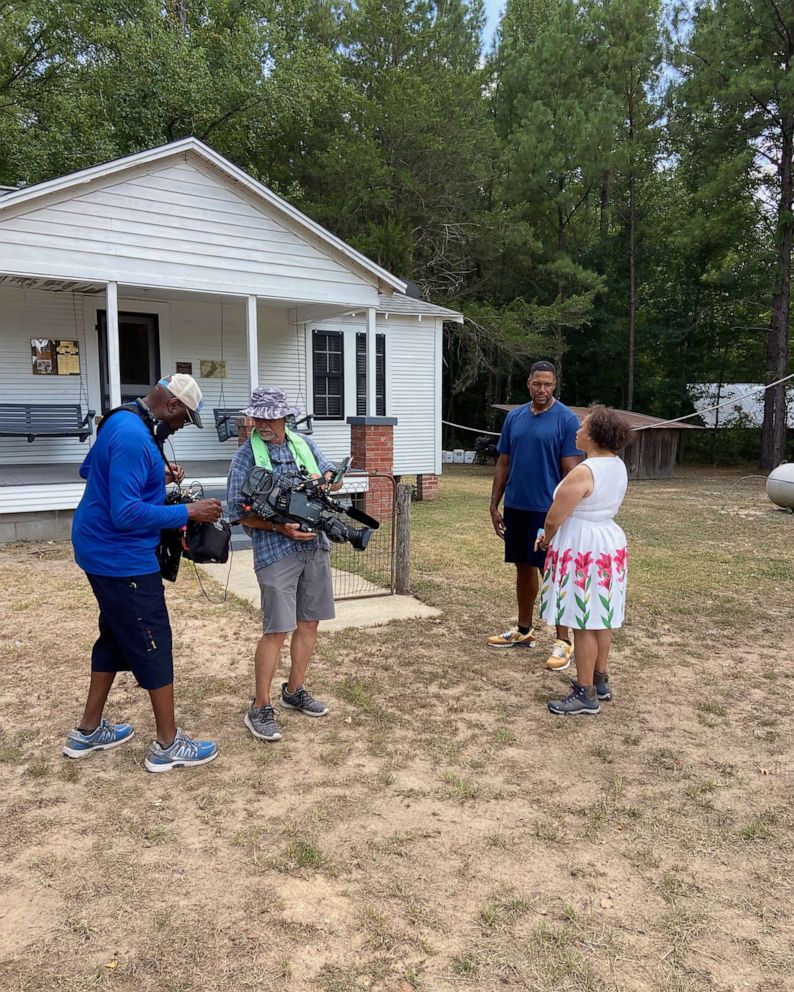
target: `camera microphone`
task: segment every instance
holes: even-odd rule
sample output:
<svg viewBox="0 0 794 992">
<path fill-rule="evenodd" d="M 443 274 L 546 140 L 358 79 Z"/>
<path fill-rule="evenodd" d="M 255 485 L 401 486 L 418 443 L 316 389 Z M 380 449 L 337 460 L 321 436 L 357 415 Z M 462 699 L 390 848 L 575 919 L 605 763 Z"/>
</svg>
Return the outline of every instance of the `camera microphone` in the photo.
<svg viewBox="0 0 794 992">
<path fill-rule="evenodd" d="M 378 521 L 364 512 L 351 505 L 345 509 L 345 514 L 352 519 L 372 529 L 378 529 L 380 525 Z"/>
</svg>

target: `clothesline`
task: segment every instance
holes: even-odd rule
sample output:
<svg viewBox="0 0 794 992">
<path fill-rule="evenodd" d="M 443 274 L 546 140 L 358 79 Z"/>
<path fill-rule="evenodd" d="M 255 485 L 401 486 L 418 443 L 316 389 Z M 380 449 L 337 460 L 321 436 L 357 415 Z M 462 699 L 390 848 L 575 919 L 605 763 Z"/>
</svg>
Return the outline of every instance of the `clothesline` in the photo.
<svg viewBox="0 0 794 992">
<path fill-rule="evenodd" d="M 771 383 L 754 387 L 740 396 L 731 398 L 706 409 L 694 412 L 690 414 L 656 423 L 633 427 L 632 430 L 639 431 L 659 428 L 671 424 L 677 423 L 715 411 L 723 407 L 735 404 L 741 400 L 760 391 L 765 391 L 794 378 L 794 372 Z M 465 426 L 442 420 L 442 424 L 481 435 L 500 437 L 500 432 L 489 431 Z"/>
</svg>

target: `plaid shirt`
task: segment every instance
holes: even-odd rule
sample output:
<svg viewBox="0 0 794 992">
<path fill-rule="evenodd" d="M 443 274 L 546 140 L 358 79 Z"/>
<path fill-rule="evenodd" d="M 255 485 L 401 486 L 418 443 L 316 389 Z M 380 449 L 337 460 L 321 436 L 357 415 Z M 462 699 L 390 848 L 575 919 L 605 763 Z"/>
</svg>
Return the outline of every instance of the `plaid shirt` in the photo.
<svg viewBox="0 0 794 992">
<path fill-rule="evenodd" d="M 322 533 L 312 542 L 299 542 L 274 531 L 243 527 L 252 540 L 255 571 L 295 553 L 300 549 L 311 554 L 319 547 L 326 551 L 330 547 L 327 537 Z M 234 524 L 247 514 L 242 505 L 241 488 L 249 472 L 255 465 L 254 453 L 250 442 L 246 442 L 237 449 L 230 466 L 228 478 L 228 505 L 230 518 Z M 279 445 L 267 442 L 274 474 L 278 476 L 298 476 L 299 471 L 287 442 Z M 321 475 L 330 470 L 335 472 L 335 466 L 328 461 L 309 437 L 303 436 L 315 456 Z"/>
</svg>

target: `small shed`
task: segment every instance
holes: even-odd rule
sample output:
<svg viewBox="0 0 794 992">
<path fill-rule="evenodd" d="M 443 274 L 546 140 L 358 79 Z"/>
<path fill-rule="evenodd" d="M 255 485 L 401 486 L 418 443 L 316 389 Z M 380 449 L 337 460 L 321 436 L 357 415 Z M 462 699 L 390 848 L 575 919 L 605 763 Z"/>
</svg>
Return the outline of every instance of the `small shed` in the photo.
<svg viewBox="0 0 794 992">
<path fill-rule="evenodd" d="M 629 478 L 637 480 L 672 477 L 682 431 L 702 430 L 703 428 L 687 423 L 666 424 L 662 419 L 635 412 L 617 409 L 617 412 L 627 419 L 636 433 L 632 442 L 622 454 L 628 470 Z M 588 412 L 588 407 L 568 406 L 582 421 Z M 493 407 L 505 413 L 517 408 L 521 404 L 494 404 Z"/>
</svg>

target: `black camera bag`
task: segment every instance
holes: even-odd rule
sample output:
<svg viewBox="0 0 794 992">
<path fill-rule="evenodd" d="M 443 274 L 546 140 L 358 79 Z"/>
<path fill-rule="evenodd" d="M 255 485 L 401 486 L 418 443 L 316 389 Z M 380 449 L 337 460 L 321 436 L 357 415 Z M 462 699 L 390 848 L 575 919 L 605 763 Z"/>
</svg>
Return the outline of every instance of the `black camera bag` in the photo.
<svg viewBox="0 0 794 992">
<path fill-rule="evenodd" d="M 216 523 L 208 523 L 188 522 L 187 531 L 182 540 L 182 556 L 196 563 L 224 563 L 228 562 L 231 539 L 231 524 L 227 521 L 221 520 Z"/>
</svg>

